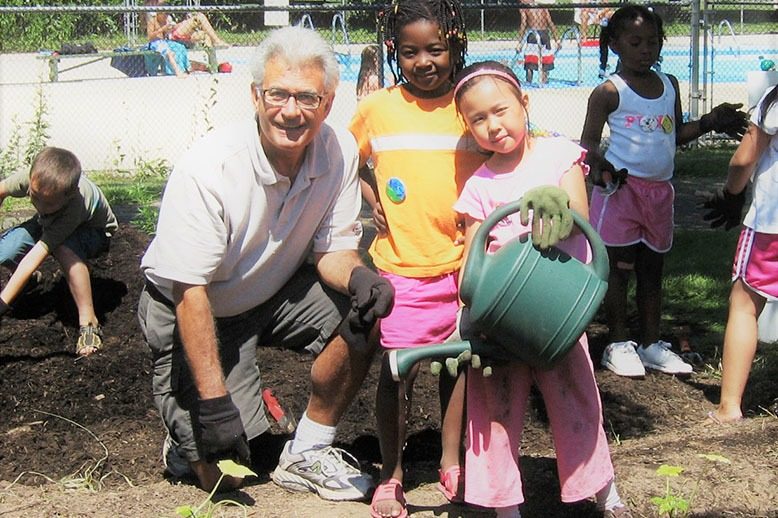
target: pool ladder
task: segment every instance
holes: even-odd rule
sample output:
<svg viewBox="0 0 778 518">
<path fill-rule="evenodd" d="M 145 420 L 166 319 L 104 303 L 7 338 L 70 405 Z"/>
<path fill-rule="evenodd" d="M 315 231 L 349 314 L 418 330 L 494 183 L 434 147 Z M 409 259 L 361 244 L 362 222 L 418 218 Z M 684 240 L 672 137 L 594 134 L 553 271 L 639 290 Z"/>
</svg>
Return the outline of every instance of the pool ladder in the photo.
<svg viewBox="0 0 778 518">
<path fill-rule="evenodd" d="M 342 11 L 333 15 L 331 26 L 331 43 L 334 47 L 337 43 L 341 44 L 346 48 L 345 52 L 336 52 L 336 57 L 340 63 L 346 66 L 347 68 L 351 66 L 351 58 L 350 41 L 345 19 L 345 15 Z M 316 30 L 310 14 L 304 13 L 297 25 L 304 28 Z"/>
<path fill-rule="evenodd" d="M 714 106 L 713 94 L 715 67 L 715 61 L 717 44 L 721 46 L 723 36 L 728 36 L 731 41 L 729 48 L 730 52 L 734 51 L 735 55 L 739 58 L 741 54 L 740 46 L 737 40 L 737 37 L 732 25 L 727 18 L 719 22 L 715 36 L 712 30 L 710 33 L 710 70 L 708 70 L 708 60 L 703 60 L 703 77 L 710 77 L 710 106 Z"/>
</svg>

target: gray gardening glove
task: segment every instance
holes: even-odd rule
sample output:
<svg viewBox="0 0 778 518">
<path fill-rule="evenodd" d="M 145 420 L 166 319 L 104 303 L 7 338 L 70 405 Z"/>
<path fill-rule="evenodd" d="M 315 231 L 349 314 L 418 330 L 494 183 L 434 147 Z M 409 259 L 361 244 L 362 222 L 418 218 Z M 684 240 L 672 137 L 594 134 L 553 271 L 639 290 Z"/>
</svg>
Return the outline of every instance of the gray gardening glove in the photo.
<svg viewBox="0 0 778 518">
<path fill-rule="evenodd" d="M 529 224 L 529 210 L 533 209 L 532 226 L 532 240 L 534 245 L 544 249 L 555 245 L 569 236 L 573 227 L 573 219 L 569 207 L 569 198 L 566 192 L 558 187 L 552 186 L 539 186 L 526 192 L 520 201 L 520 220 L 523 226 Z"/>
<path fill-rule="evenodd" d="M 445 363 L 446 369 L 450 376 L 455 377 L 458 375 L 460 366 L 469 363 L 472 368 L 480 369 L 482 364 L 479 354 L 472 354 L 471 351 L 464 351 L 455 358 L 446 358 Z M 460 338 L 463 340 L 467 340 L 471 337 L 473 332 L 470 317 L 470 311 L 468 307 L 463 307 L 460 312 L 457 324 Z M 430 372 L 437 377 L 442 371 L 444 363 L 434 360 L 430 364 Z M 491 366 L 485 366 L 482 372 L 485 377 L 491 376 Z"/>
<path fill-rule="evenodd" d="M 473 369 L 481 369 L 483 377 L 489 377 L 492 373 L 492 369 L 491 365 L 482 366 L 481 357 L 477 354 L 473 354 L 468 350 L 461 352 L 456 358 L 445 358 L 445 364 L 446 370 L 451 377 L 457 377 L 461 366 L 469 364 Z M 430 363 L 430 372 L 435 376 L 439 376 L 443 369 L 443 364 L 437 360 Z"/>
<path fill-rule="evenodd" d="M 201 454 L 208 463 L 225 459 L 229 459 L 246 466 L 250 466 L 250 452 L 245 431 L 237 408 L 233 402 L 230 395 L 227 394 L 221 397 L 199 400 L 199 422 L 201 442 Z"/>
</svg>

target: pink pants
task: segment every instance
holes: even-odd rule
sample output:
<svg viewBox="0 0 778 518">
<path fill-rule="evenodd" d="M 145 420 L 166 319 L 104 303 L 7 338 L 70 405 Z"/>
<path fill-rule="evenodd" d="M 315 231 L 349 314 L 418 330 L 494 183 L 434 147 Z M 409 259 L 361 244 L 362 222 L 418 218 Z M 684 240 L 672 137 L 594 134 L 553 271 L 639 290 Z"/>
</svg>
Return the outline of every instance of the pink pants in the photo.
<svg viewBox="0 0 778 518">
<path fill-rule="evenodd" d="M 604 487 L 614 476 L 607 440 L 603 428 L 601 403 L 588 351 L 588 342 L 585 335 L 553 369 L 546 371 L 533 369 L 525 364 L 517 362 L 493 368 L 493 376 L 484 378 L 479 370 L 470 369 L 467 379 L 467 434 L 465 464 L 465 502 L 486 507 L 503 507 L 517 505 L 524 501 L 519 465 L 520 444 L 530 387 L 535 381 L 543 397 L 550 422 L 556 452 L 562 502 L 574 502 L 588 498 Z"/>
</svg>

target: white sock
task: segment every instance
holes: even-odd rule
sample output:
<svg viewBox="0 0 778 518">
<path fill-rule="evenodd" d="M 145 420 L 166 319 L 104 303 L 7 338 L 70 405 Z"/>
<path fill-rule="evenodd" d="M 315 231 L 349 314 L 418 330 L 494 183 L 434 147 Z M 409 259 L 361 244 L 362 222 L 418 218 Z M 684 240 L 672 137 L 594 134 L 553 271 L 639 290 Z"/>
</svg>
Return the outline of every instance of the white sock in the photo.
<svg viewBox="0 0 778 518">
<path fill-rule="evenodd" d="M 621 500 L 616 488 L 615 482 L 615 478 L 609 481 L 602 489 L 597 492 L 595 496 L 597 509 L 601 511 L 611 510 L 624 505 Z"/>
<path fill-rule="evenodd" d="M 521 518 L 521 514 L 518 506 L 514 505 L 512 506 L 495 508 L 494 510 L 497 518 Z"/>
<path fill-rule="evenodd" d="M 306 411 L 303 415 L 297 427 L 295 435 L 290 448 L 292 454 L 296 454 L 306 450 L 328 446 L 333 443 L 336 433 L 336 427 L 323 425 L 316 423 L 309 418 Z"/>
</svg>

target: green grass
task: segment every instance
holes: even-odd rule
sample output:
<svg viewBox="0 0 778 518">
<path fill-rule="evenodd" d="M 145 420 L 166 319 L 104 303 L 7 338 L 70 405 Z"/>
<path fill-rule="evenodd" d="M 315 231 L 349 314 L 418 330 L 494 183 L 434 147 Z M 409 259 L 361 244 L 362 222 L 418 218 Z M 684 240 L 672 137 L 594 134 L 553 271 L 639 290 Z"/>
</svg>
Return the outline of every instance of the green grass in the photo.
<svg viewBox="0 0 778 518">
<path fill-rule="evenodd" d="M 721 344 L 727 313 L 732 259 L 739 233 L 733 229 L 728 232 L 721 230 L 679 230 L 675 232 L 673 248 L 666 258 L 663 283 L 663 330 L 670 331 L 675 325 L 688 325 L 693 335 L 693 341 L 698 351 L 712 357 L 716 347 Z"/>
<path fill-rule="evenodd" d="M 676 177 L 686 179 L 693 178 L 706 181 L 701 182 L 701 190 L 712 183 L 723 182 L 726 177 L 728 163 L 735 150 L 735 146 L 730 144 L 709 145 L 678 151 L 675 158 L 676 172 Z"/>
</svg>

